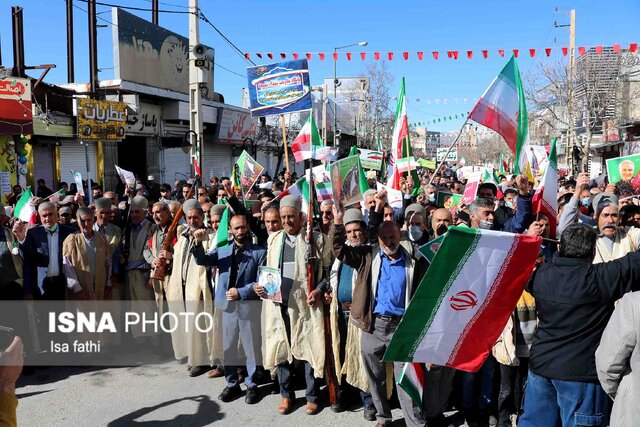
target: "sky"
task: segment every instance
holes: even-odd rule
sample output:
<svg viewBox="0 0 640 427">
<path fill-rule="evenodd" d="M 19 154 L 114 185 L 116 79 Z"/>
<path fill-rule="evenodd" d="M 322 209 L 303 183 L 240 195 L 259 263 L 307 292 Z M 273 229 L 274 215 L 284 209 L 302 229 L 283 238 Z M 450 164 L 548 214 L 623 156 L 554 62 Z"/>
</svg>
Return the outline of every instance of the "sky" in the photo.
<svg viewBox="0 0 640 427">
<path fill-rule="evenodd" d="M 330 58 L 334 47 L 366 41 L 368 46 L 343 49 L 355 53 L 349 63 L 343 55 L 337 63 L 338 76 L 363 75 L 367 63 L 373 62 L 373 52 L 395 52 L 394 60 L 386 62 L 395 79 L 391 89 L 393 97 L 398 92 L 401 78 L 405 76 L 409 123 L 413 123 L 465 113 L 473 107 L 473 99 L 478 99 L 509 58 L 499 57 L 497 49 L 520 49 L 519 65 L 522 74 L 533 73 L 540 62 L 561 61 L 560 47 L 568 46 L 569 28 L 555 28 L 554 23 L 569 24 L 568 10 L 576 8 L 576 46 L 613 45 L 640 42 L 637 29 L 640 13 L 637 0 L 582 1 L 512 0 L 454 1 L 301 0 L 200 0 L 200 7 L 206 17 L 243 52 L 281 53 L 327 52 L 327 58 L 321 62 L 315 54 L 309 65 L 312 85 L 321 84 L 325 77 L 333 77 L 333 62 Z M 3 66 L 12 66 L 11 31 L 11 5 L 24 7 L 25 53 L 27 65 L 53 63 L 58 66 L 47 75 L 48 83 L 66 83 L 66 33 L 65 0 L 0 0 L 0 31 Z M 227 103 L 241 105 L 241 89 L 246 86 L 246 67 L 251 65 L 207 24 L 200 21 L 200 40 L 215 49 L 215 91 L 223 94 Z M 86 2 L 74 0 L 75 72 L 77 82 L 88 82 L 88 46 Z M 99 23 L 107 27 L 98 28 L 99 79 L 113 79 L 113 49 L 110 6 L 98 5 Z M 161 12 L 159 25 L 188 37 L 188 15 Z M 429 130 L 448 132 L 457 130 L 463 123 L 463 118 L 429 125 Z M 189 0 L 160 0 L 160 10 L 185 11 Z M 101 2 L 150 9 L 152 0 L 97 0 Z M 151 11 L 130 11 L 135 14 L 151 22 Z M 556 48 L 551 58 L 544 58 L 541 50 L 547 47 Z M 447 59 L 447 50 L 460 50 L 458 60 Z M 535 59 L 528 56 L 528 48 L 539 49 Z M 367 61 L 363 62 L 357 52 L 368 51 Z M 425 51 L 424 61 L 417 60 L 416 51 Z M 482 59 L 481 49 L 489 49 L 489 59 Z M 440 51 L 440 59 L 434 62 L 431 51 Z M 258 59 L 253 53 L 250 57 L 258 64 L 270 61 Z M 404 51 L 411 52 L 408 62 L 401 58 Z M 466 56 L 466 50 L 475 50 L 471 61 Z M 38 70 L 29 74 L 38 78 Z"/>
</svg>

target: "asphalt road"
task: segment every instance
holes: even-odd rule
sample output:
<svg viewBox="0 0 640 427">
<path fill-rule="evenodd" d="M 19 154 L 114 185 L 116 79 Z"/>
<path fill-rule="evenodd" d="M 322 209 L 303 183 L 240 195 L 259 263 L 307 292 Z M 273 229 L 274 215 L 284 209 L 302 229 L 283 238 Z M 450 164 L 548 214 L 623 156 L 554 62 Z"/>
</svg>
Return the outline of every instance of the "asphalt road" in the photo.
<svg viewBox="0 0 640 427">
<path fill-rule="evenodd" d="M 135 367 L 108 368 L 54 367 L 37 369 L 33 374 L 22 377 L 18 384 L 17 395 L 19 399 L 18 412 L 19 426 L 76 426 L 80 425 L 103 426 L 130 426 L 134 425 L 155 426 L 175 425 L 204 426 L 215 424 L 241 426 L 299 426 L 311 423 L 315 425 L 354 426 L 369 426 L 374 423 L 364 420 L 361 406 L 335 415 L 327 406 L 314 416 L 307 415 L 304 410 L 304 390 L 297 392 L 296 409 L 286 417 L 276 412 L 280 397 L 269 393 L 271 386 L 260 386 L 260 402 L 254 405 L 247 405 L 242 398 L 229 403 L 222 403 L 216 398 L 225 386 L 224 378 L 209 379 L 204 376 L 192 378 L 187 375 L 186 366 L 173 361 Z M 394 409 L 393 416 L 399 420 L 392 425 L 399 426 L 403 425 L 401 409 Z"/>
</svg>

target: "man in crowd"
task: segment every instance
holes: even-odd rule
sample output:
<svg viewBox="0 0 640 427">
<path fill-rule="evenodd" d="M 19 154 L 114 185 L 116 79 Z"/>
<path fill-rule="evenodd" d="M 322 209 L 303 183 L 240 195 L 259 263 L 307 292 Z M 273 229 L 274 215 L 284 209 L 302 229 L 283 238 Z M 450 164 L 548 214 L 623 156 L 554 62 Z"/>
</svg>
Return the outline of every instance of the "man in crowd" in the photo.
<svg viewBox="0 0 640 427">
<path fill-rule="evenodd" d="M 183 206 L 188 227 L 181 233 L 175 246 L 173 257 L 175 261 L 167 287 L 166 294 L 169 311 L 175 313 L 186 312 L 194 314 L 185 319 L 179 316 L 176 328 L 171 333 L 173 348 L 176 359 L 181 359 L 186 357 L 190 376 L 195 377 L 210 371 L 214 358 L 220 358 L 219 349 L 221 343 L 217 340 L 213 329 L 207 327 L 207 323 L 203 321 L 196 326 L 195 319 L 198 314 L 204 312 L 213 314 L 213 297 L 209 281 L 209 269 L 196 263 L 192 251 L 197 242 L 194 233 L 198 230 L 204 230 L 199 234 L 204 234 L 201 238 L 204 245 L 204 250 L 208 251 L 215 244 L 214 233 L 204 227 L 204 217 L 200 204 L 194 199 L 188 199 Z"/>
<path fill-rule="evenodd" d="M 154 293 L 158 311 L 161 315 L 164 311 L 164 298 L 171 271 L 172 264 L 173 248 L 176 242 L 175 237 L 167 249 L 163 249 L 163 245 L 167 237 L 170 226 L 172 222 L 172 216 L 168 204 L 164 202 L 155 202 L 152 208 L 152 215 L 156 228 L 144 249 L 144 255 L 145 259 L 151 266 L 153 271 L 160 268 L 163 264 L 165 275 L 163 280 L 150 278 Z"/>
<path fill-rule="evenodd" d="M 37 182 L 37 187 L 36 196 L 45 199 L 50 196 L 53 192 L 51 189 L 46 186 L 46 183 L 44 179 L 38 179 Z"/>
<path fill-rule="evenodd" d="M 67 287 L 76 299 L 102 300 L 111 298 L 111 288 L 112 284 L 110 280 L 112 260 L 108 242 L 104 236 L 94 231 L 94 214 L 92 210 L 82 206 L 77 212 L 77 219 L 80 229 L 80 233 L 72 234 L 65 239 L 63 246 L 63 272 L 66 279 Z"/>
<path fill-rule="evenodd" d="M 334 214 L 334 222 L 329 235 L 335 257 L 356 270 L 358 280 L 353 291 L 350 317 L 351 322 L 362 330 L 361 351 L 372 397 L 377 413 L 377 425 L 383 426 L 391 423 L 391 406 L 386 394 L 387 383 L 385 363 L 381 361 L 388 345 L 402 317 L 420 277 L 416 277 L 414 258 L 400 245 L 401 233 L 398 223 L 386 221 L 381 224 L 377 232 L 378 244 L 353 247 L 346 245 L 346 231 L 342 221 L 344 213 L 336 210 Z M 414 408 L 411 399 L 402 389 L 398 389 L 399 399 L 406 421 L 417 426 L 422 408 Z M 394 361 L 394 372 L 397 379 L 400 375 L 403 365 Z"/>
<path fill-rule="evenodd" d="M 63 254 L 62 248 L 64 240 L 74 231 L 71 227 L 58 224 L 58 213 L 55 204 L 50 202 L 43 202 L 38 207 L 38 214 L 41 225 L 28 229 L 24 241 L 20 244 L 24 259 L 24 291 L 26 296 L 46 300 L 65 300 L 67 287 L 62 268 Z"/>
<path fill-rule="evenodd" d="M 280 214 L 278 209 L 274 207 L 270 207 L 265 211 L 263 215 L 264 219 L 265 227 L 269 236 L 278 231 L 282 229 L 282 225 L 280 217 Z"/>
<path fill-rule="evenodd" d="M 246 391 L 245 402 L 254 405 L 257 401 L 256 369 L 261 360 L 260 312 L 262 307 L 253 288 L 258 276 L 258 267 L 265 263 L 266 249 L 253 244 L 250 237 L 247 219 L 244 215 L 234 215 L 230 221 L 230 230 L 234 240 L 228 245 L 213 249 L 205 255 L 202 243 L 207 237 L 207 230 L 201 229 L 194 232 L 196 243 L 192 250 L 197 264 L 217 268 L 218 273 L 214 301 L 216 308 L 222 311 L 223 351 L 224 372 L 227 385 L 218 398 L 224 402 L 229 402 L 242 395 L 238 379 L 238 370 L 241 360 L 238 350 L 238 345 L 240 341 L 246 360 L 247 375 L 245 379 Z"/>
<path fill-rule="evenodd" d="M 369 389 L 369 382 L 363 364 L 360 348 L 361 330 L 349 321 L 354 287 L 357 280 L 357 274 L 354 268 L 336 259 L 332 266 L 330 275 L 331 297 L 331 331 L 334 362 L 338 376 L 342 376 L 340 395 L 335 410 L 337 412 L 344 410 L 346 394 L 350 389 L 356 389 L 364 407 L 363 415 L 366 420 L 375 421 L 376 412 Z M 366 226 L 362 212 L 357 209 L 350 209 L 345 212 L 343 221 L 349 246 L 358 247 L 366 244 L 368 240 Z"/>
<path fill-rule="evenodd" d="M 145 218 L 148 207 L 148 200 L 142 196 L 136 196 L 131 199 L 129 212 L 130 230 L 124 237 L 123 248 L 121 256 L 126 276 L 126 286 L 129 291 L 129 296 L 132 301 L 132 310 L 151 317 L 153 312 L 149 303 L 155 299 L 153 291 L 148 285 L 150 266 L 144 257 L 144 250 L 156 227 Z M 152 334 L 149 330 L 144 333 L 140 325 L 132 325 L 133 337 L 148 336 Z"/>
<path fill-rule="evenodd" d="M 303 215 L 301 211 L 301 200 L 294 196 L 287 195 L 280 202 L 280 215 L 284 229 L 270 235 L 266 261 L 266 265 L 281 270 L 281 283 L 282 303 L 276 303 L 270 300 L 264 300 L 262 310 L 262 334 L 264 342 L 264 368 L 271 370 L 276 369 L 280 387 L 281 401 L 277 411 L 282 414 L 287 414 L 291 411 L 294 398 L 293 362 L 294 358 L 304 363 L 306 387 L 306 413 L 312 415 L 318 412 L 318 392 L 315 377 L 323 377 L 325 349 L 323 316 L 318 289 L 307 294 L 307 265 L 305 233 L 303 227 Z M 317 262 L 313 265 L 316 281 L 322 280 L 323 269 L 330 267 L 331 253 L 322 233 L 313 233 L 313 248 Z M 267 296 L 262 286 L 256 284 L 255 291 L 261 297 Z"/>
<path fill-rule="evenodd" d="M 320 205 L 321 221 L 319 225 L 319 229 L 323 234 L 327 235 L 333 218 L 333 210 L 334 202 L 330 200 L 324 200 Z"/>
<path fill-rule="evenodd" d="M 597 233 L 593 228 L 582 224 L 571 224 L 561 234 L 559 253 L 551 262 L 543 264 L 535 271 L 526 289 L 535 298 L 539 321 L 531 349 L 529 371 L 525 395 L 524 411 L 519 426 L 542 426 L 546 427 L 587 424 L 595 426 L 608 426 L 609 400 L 599 383 L 595 363 L 595 353 L 607 322 L 613 311 L 615 302 L 628 292 L 640 290 L 640 253 L 631 252 L 614 261 L 595 264 Z"/>
</svg>

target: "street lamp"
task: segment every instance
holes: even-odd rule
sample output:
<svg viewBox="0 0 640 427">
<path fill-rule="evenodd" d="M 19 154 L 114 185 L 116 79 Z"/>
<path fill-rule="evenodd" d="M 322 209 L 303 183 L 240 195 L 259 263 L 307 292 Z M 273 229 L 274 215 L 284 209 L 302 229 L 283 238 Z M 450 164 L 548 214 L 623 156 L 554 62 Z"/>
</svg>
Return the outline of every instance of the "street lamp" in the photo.
<svg viewBox="0 0 640 427">
<path fill-rule="evenodd" d="M 333 144 L 335 146 L 337 146 L 336 134 L 337 132 L 337 104 L 336 100 L 337 96 L 337 87 L 340 84 L 337 78 L 337 59 L 334 59 L 334 115 Z M 368 42 L 364 41 L 357 43 L 351 44 L 334 48 L 334 53 L 337 53 L 338 50 L 354 46 L 367 46 Z"/>
</svg>

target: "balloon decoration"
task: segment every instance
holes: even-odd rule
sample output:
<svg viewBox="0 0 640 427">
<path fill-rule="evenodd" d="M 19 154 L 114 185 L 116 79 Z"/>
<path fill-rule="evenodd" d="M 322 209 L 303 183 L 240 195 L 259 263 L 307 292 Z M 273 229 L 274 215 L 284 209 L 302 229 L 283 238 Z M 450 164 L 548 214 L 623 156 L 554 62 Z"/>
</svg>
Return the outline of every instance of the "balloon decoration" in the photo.
<svg viewBox="0 0 640 427">
<path fill-rule="evenodd" d="M 495 56 L 496 53 L 491 54 L 489 50 L 485 49 L 479 50 L 464 50 L 432 51 L 431 56 L 436 62 L 441 56 L 453 60 L 457 60 L 460 58 L 467 58 L 467 60 L 472 60 L 476 58 L 488 59 L 491 55 Z M 629 45 L 614 44 L 610 46 L 596 45 L 592 47 L 581 46 L 577 47 L 577 55 L 582 56 L 588 53 L 594 53 L 599 55 L 605 53 L 618 53 L 627 51 L 633 53 L 638 50 L 638 43 L 629 43 Z M 566 57 L 570 53 L 567 47 L 554 48 L 546 47 L 545 48 L 507 49 L 497 49 L 496 52 L 501 57 L 510 56 L 511 52 L 516 57 L 525 52 L 532 58 L 536 57 L 538 52 L 549 58 L 555 51 Z M 421 62 L 425 57 L 425 51 L 412 52 L 403 51 L 373 52 L 373 59 L 377 61 L 382 58 L 391 61 L 395 58 L 401 58 L 405 61 L 416 58 Z M 350 62 L 353 57 L 353 52 L 335 52 L 328 54 L 324 52 L 307 52 L 304 54 L 309 61 L 315 56 L 322 61 L 327 58 L 337 61 L 343 58 Z M 264 58 L 272 60 L 279 55 L 279 58 L 283 60 L 290 58 L 295 60 L 299 58 L 299 52 L 274 54 L 270 52 L 268 53 L 245 53 L 244 55 L 247 60 L 251 60 L 251 54 L 260 59 Z M 367 52 L 360 52 L 361 61 L 365 61 L 367 57 Z M 480 55 L 473 55 L 477 51 Z M 393 53 L 398 53 L 397 57 Z"/>
<path fill-rule="evenodd" d="M 24 167 L 20 167 L 19 172 L 22 175 L 26 175 L 27 173 L 27 168 L 23 166 Z"/>
<path fill-rule="evenodd" d="M 27 163 L 27 157 L 23 156 L 20 156 L 18 160 L 20 164 L 24 165 L 25 164 Z"/>
<path fill-rule="evenodd" d="M 21 156 L 27 156 L 28 153 L 26 149 L 24 148 L 23 148 L 19 150 L 18 153 Z"/>
</svg>

